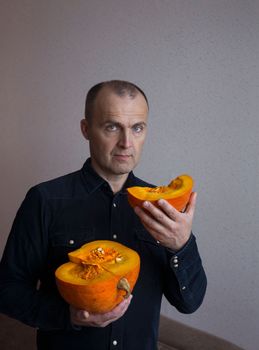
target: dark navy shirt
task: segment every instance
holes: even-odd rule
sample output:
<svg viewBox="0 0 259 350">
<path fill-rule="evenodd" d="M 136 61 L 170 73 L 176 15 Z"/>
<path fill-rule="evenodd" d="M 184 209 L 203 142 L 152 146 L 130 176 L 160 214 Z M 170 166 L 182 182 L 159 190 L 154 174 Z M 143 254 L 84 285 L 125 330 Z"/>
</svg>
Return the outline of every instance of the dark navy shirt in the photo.
<svg viewBox="0 0 259 350">
<path fill-rule="evenodd" d="M 114 195 L 108 183 L 94 172 L 88 159 L 81 170 L 38 185 L 29 190 L 15 218 L 0 265 L 0 311 L 29 325 L 38 328 L 37 337 L 38 349 L 87 350 L 156 350 L 161 301 L 163 294 L 172 306 L 182 313 L 192 313 L 201 305 L 206 289 L 206 278 L 193 233 L 185 246 L 176 253 L 171 252 L 160 245 L 144 228 L 134 211 L 128 203 L 126 189 L 130 186 L 151 186 L 130 173 L 122 190 Z M 139 252 L 141 263 L 140 275 L 133 291 L 133 298 L 127 311 L 123 317 L 104 328 L 82 327 L 77 330 L 70 323 L 69 307 L 59 294 L 56 287 L 54 274 L 57 267 L 68 260 L 67 254 L 87 242 L 100 239 L 117 241 Z"/>
</svg>

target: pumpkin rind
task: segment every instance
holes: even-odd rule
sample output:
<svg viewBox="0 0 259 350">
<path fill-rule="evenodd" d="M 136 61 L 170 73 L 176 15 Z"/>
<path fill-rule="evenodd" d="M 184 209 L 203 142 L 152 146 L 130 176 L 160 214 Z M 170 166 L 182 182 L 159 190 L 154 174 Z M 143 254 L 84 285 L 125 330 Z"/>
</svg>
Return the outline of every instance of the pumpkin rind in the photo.
<svg viewBox="0 0 259 350">
<path fill-rule="evenodd" d="M 133 207 L 137 206 L 142 207 L 144 201 L 149 201 L 156 205 L 156 202 L 160 199 L 164 199 L 166 200 L 179 211 L 184 210 L 189 200 L 192 190 L 194 183 L 192 177 L 186 174 L 183 174 L 171 181 L 169 185 L 152 188 L 150 187 L 144 187 L 136 186 L 127 188 L 128 198 L 129 203 Z"/>
<path fill-rule="evenodd" d="M 61 295 L 68 303 L 76 308 L 86 310 L 91 313 L 104 313 L 110 311 L 132 292 L 138 277 L 140 268 L 140 259 L 138 253 L 131 249 L 119 243 L 105 240 L 101 240 L 88 243 L 80 248 L 68 254 L 70 261 L 60 266 L 55 273 L 57 287 Z"/>
</svg>

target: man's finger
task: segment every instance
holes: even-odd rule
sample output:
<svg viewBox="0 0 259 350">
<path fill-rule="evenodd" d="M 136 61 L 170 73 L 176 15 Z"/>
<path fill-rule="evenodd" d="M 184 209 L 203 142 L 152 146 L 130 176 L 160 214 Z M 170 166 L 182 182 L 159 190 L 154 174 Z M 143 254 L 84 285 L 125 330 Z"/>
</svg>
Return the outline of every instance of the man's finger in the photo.
<svg viewBox="0 0 259 350">
<path fill-rule="evenodd" d="M 131 295 L 126 299 L 125 299 L 112 310 L 109 312 L 105 314 L 103 314 L 105 322 L 107 319 L 107 321 L 110 320 L 115 319 L 121 316 L 127 309 L 131 301 L 132 297 L 132 295 Z"/>
<path fill-rule="evenodd" d="M 194 215 L 195 208 L 196 204 L 197 196 L 197 192 L 192 192 L 191 197 L 190 195 L 190 199 L 185 212 L 186 213 L 192 216 Z"/>
<path fill-rule="evenodd" d="M 174 221 L 176 221 L 179 214 L 178 210 L 176 209 L 170 204 L 165 200 L 163 199 L 158 200 L 158 202 L 159 206 L 168 217 Z"/>
</svg>

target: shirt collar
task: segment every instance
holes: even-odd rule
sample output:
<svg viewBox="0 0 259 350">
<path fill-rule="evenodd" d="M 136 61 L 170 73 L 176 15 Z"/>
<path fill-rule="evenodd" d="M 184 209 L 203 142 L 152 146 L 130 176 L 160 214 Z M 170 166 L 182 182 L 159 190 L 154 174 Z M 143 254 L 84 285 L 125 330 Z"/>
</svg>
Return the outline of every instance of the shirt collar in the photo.
<svg viewBox="0 0 259 350">
<path fill-rule="evenodd" d="M 98 189 L 99 188 L 105 185 L 105 186 L 109 185 L 106 180 L 105 180 L 95 172 L 91 165 L 91 158 L 88 158 L 84 164 L 82 170 L 83 175 L 84 177 L 86 188 L 88 192 L 88 193 L 92 193 Z M 137 185 L 137 181 L 135 176 L 132 171 L 129 174 L 127 179 L 123 186 L 122 190 L 120 191 L 122 194 L 126 194 L 126 188 Z"/>
</svg>

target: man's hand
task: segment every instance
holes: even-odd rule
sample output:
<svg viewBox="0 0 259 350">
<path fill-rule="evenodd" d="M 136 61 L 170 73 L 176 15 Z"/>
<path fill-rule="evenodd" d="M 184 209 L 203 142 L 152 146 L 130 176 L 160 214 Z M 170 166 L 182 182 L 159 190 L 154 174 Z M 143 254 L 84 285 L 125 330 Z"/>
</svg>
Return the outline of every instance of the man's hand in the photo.
<svg viewBox="0 0 259 350">
<path fill-rule="evenodd" d="M 186 243 L 190 237 L 193 218 L 195 209 L 197 193 L 193 192 L 191 195 L 190 200 L 186 208 L 185 212 L 180 212 L 170 205 L 167 201 L 162 199 L 158 201 L 159 208 L 155 207 L 152 203 L 145 201 L 143 205 L 143 208 L 135 207 L 135 212 L 139 217 L 142 223 L 152 236 L 164 246 L 172 250 L 176 251 L 182 248 Z"/>
<path fill-rule="evenodd" d="M 132 298 L 131 294 L 127 299 L 125 299 L 118 305 L 112 310 L 106 313 L 102 314 L 91 314 L 89 313 L 85 310 L 81 310 L 77 309 L 72 306 L 70 306 L 71 323 L 75 325 L 89 327 L 87 326 L 96 327 L 105 327 L 112 322 L 113 322 L 120 318 L 125 313 L 129 306 Z"/>
</svg>

